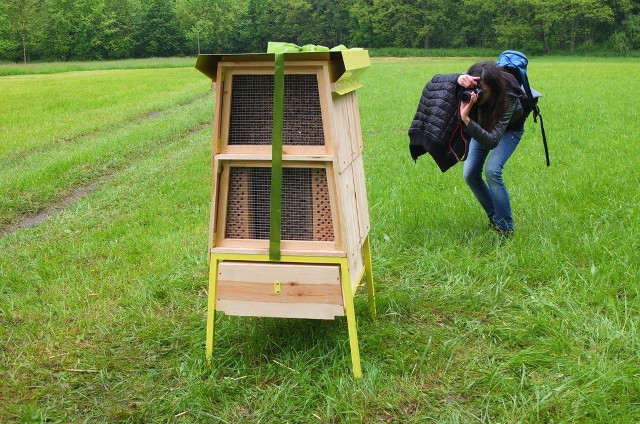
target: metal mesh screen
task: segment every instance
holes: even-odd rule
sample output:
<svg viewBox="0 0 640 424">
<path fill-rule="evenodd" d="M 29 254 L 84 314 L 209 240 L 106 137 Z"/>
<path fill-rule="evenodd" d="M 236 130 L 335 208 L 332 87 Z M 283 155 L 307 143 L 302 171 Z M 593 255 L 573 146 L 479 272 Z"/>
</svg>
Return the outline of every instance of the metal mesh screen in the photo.
<svg viewBox="0 0 640 424">
<path fill-rule="evenodd" d="M 273 97 L 274 75 L 234 75 L 232 82 L 231 107 L 229 130 L 229 145 L 271 145 L 273 112 Z M 315 74 L 286 74 L 285 79 L 284 102 L 283 145 L 314 146 L 321 146 L 325 145 L 317 77 Z"/>
<path fill-rule="evenodd" d="M 281 240 L 316 241 L 334 241 L 334 233 L 326 170 L 315 168 L 283 168 Z M 271 168 L 263 167 L 231 167 L 230 175 L 225 234 L 225 238 L 238 239 L 255 239 L 268 240 L 270 231 L 270 198 Z"/>
</svg>

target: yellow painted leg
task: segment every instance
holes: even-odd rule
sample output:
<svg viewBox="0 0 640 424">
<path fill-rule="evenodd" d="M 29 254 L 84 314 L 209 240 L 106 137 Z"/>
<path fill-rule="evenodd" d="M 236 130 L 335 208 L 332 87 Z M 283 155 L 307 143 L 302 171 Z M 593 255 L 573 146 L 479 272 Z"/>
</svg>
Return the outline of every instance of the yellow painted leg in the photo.
<svg viewBox="0 0 640 424">
<path fill-rule="evenodd" d="M 216 306 L 217 271 L 219 261 L 217 257 L 210 257 L 209 282 L 208 303 L 207 318 L 206 343 L 206 361 L 208 369 L 211 370 L 212 366 L 212 359 L 214 343 L 215 308 Z"/>
<path fill-rule="evenodd" d="M 362 374 L 360 360 L 356 323 L 353 298 L 353 294 L 348 267 L 348 263 L 346 259 L 340 263 L 341 272 L 341 276 L 343 291 L 343 299 L 345 311 L 347 319 L 349 338 L 351 354 L 353 373 L 356 378 L 361 378 Z"/>
<path fill-rule="evenodd" d="M 370 247 L 369 235 L 367 235 L 363 245 L 363 252 L 365 271 L 366 276 L 368 297 L 369 307 L 370 313 L 372 317 L 376 316 L 375 294 L 373 280 L 372 263 Z"/>
</svg>

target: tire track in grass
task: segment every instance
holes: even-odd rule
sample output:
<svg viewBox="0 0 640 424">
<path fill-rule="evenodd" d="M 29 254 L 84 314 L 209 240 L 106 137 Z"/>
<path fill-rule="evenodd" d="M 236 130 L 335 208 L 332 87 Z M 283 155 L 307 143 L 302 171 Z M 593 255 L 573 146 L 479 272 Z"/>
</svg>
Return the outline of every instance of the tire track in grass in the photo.
<svg viewBox="0 0 640 424">
<path fill-rule="evenodd" d="M 11 199 L 27 210 L 23 213 L 13 211 L 8 220 L 0 218 L 0 237 L 11 234 L 23 228 L 28 228 L 39 224 L 50 217 L 63 211 L 76 201 L 88 195 L 120 172 L 148 155 L 149 149 L 157 150 L 180 142 L 191 135 L 211 128 L 210 116 L 203 116 L 197 119 L 190 116 L 190 112 L 196 112 L 204 105 L 209 111 L 208 98 L 201 96 L 189 103 L 175 106 L 164 110 L 146 114 L 127 125 L 113 127 L 111 132 L 106 132 L 94 137 L 84 137 L 85 143 L 77 143 L 78 150 L 72 150 L 73 146 L 68 145 L 61 146 L 54 152 L 41 152 L 37 155 L 32 155 L 24 160 L 32 163 L 34 156 L 46 157 L 51 153 L 58 156 L 49 161 L 48 165 L 32 171 L 35 181 L 45 173 L 48 167 L 55 168 L 62 177 L 79 167 L 84 167 L 83 155 L 91 157 L 94 163 L 83 171 L 88 174 L 85 178 L 79 177 L 79 182 L 73 180 L 56 185 L 57 179 L 49 174 L 49 181 L 56 180 L 48 189 L 54 192 L 34 208 L 30 208 L 26 199 L 21 205 L 19 200 Z M 16 169 L 9 178 L 13 177 L 13 181 L 3 181 L 4 185 L 10 187 L 14 197 L 20 196 L 25 181 Z M 134 147 L 127 149 L 126 142 L 137 132 L 142 132 L 145 137 Z M 125 146 L 122 151 L 114 152 L 104 147 L 114 140 Z M 168 125 L 162 128 L 165 132 L 156 137 L 152 126 L 162 127 Z M 166 122 L 179 119 L 174 126 Z M 189 121 L 186 126 L 182 125 L 183 121 Z M 105 164 L 100 159 L 111 161 Z M 92 157 L 96 150 L 98 154 Z M 146 134 L 149 130 L 153 134 Z"/>
<path fill-rule="evenodd" d="M 71 193 L 65 196 L 57 202 L 50 205 L 36 214 L 24 216 L 14 223 L 4 228 L 0 228 L 0 237 L 6 235 L 10 234 L 20 229 L 32 227 L 37 225 L 52 216 L 64 211 L 70 205 L 88 195 L 96 189 L 111 180 L 119 173 L 141 159 L 140 155 L 120 169 L 116 169 L 111 173 L 99 177 L 96 181 L 89 184 L 72 188 Z M 205 130 L 209 129 L 209 124 L 203 124 L 198 127 L 188 132 L 185 136 L 185 138 Z M 173 143 L 163 145 L 163 147 L 170 146 L 182 140 L 177 140 Z"/>
<path fill-rule="evenodd" d="M 47 207 L 43 210 L 33 215 L 24 216 L 14 223 L 4 228 L 0 228 L 0 237 L 10 234 L 20 229 L 32 227 L 37 225 L 41 222 L 58 213 L 64 210 L 67 206 L 91 193 L 93 191 L 99 186 L 110 178 L 113 174 L 103 176 L 97 181 L 88 185 L 73 188 L 72 192 L 64 197 L 58 202 Z"/>
</svg>

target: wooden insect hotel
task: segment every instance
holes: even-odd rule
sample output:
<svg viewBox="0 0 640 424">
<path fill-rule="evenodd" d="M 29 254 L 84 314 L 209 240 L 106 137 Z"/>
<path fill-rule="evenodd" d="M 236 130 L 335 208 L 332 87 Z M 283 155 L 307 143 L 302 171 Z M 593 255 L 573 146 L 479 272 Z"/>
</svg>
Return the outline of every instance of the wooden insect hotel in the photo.
<svg viewBox="0 0 640 424">
<path fill-rule="evenodd" d="M 360 85 L 357 77 L 371 65 L 366 50 L 333 51 L 273 54 L 199 55 L 195 66 L 215 83 L 215 101 L 213 139 L 213 184 L 209 241 L 210 265 L 206 345 L 207 364 L 211 367 L 214 342 L 214 317 L 216 311 L 237 316 L 326 319 L 346 315 L 354 376 L 361 377 L 361 370 L 353 298 L 361 280 L 366 282 L 371 313 L 376 314 L 369 242 L 369 220 L 362 153 L 363 147 L 356 90 Z"/>
</svg>

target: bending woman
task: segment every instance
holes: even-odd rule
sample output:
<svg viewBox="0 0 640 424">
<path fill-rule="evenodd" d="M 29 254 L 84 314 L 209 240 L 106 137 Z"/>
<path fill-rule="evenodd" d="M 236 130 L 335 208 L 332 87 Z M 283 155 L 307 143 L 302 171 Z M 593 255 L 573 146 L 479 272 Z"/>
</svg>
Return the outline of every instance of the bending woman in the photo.
<svg viewBox="0 0 640 424">
<path fill-rule="evenodd" d="M 459 76 L 457 81 L 459 85 L 468 89 L 479 87 L 485 91 L 479 97 L 478 90 L 472 91 L 469 102 L 460 102 L 460 118 L 466 126 L 465 133 L 471 139 L 467 158 L 463 166 L 463 174 L 467 184 L 487 215 L 490 227 L 505 236 L 513 235 L 514 225 L 509 194 L 502 177 L 504 167 L 518 145 L 524 131 L 524 119 L 522 119 L 522 109 L 519 99 L 523 93 L 515 77 L 504 71 L 492 62 L 479 62 L 472 66 L 467 73 Z M 483 167 L 485 168 L 486 182 L 482 175 Z"/>
</svg>

